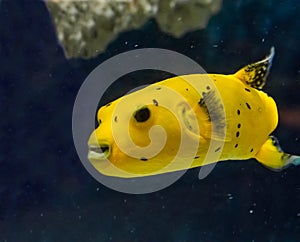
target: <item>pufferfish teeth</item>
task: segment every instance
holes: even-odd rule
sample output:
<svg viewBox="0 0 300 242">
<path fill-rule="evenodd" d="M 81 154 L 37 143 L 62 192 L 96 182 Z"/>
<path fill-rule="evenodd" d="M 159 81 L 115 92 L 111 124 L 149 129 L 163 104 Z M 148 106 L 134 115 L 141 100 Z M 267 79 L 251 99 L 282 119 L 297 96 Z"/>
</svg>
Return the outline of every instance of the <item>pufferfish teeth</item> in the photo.
<svg viewBox="0 0 300 242">
<path fill-rule="evenodd" d="M 99 146 L 89 146 L 88 159 L 97 160 L 102 160 L 108 157 L 109 153 L 109 147 L 106 145 L 101 145 Z"/>
</svg>

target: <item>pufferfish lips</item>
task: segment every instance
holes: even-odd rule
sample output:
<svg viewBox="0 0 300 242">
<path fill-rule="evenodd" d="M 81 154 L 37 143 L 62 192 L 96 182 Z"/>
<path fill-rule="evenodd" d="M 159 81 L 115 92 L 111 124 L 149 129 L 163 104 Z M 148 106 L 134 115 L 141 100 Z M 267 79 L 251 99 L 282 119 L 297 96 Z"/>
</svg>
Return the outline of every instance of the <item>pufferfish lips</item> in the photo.
<svg viewBox="0 0 300 242">
<path fill-rule="evenodd" d="M 111 151 L 110 145 L 109 144 L 100 142 L 97 146 L 97 143 L 89 144 L 88 157 L 89 160 L 98 160 L 96 161 L 106 160 L 109 155 L 110 155 Z"/>
<path fill-rule="evenodd" d="M 107 159 L 111 153 L 112 150 L 111 145 L 107 140 L 102 139 L 98 139 L 96 133 L 100 126 L 102 122 L 100 118 L 98 122 L 99 124 L 98 128 L 94 130 L 92 134 L 90 136 L 88 142 L 88 159 L 91 161 L 103 161 L 107 160 Z"/>
</svg>

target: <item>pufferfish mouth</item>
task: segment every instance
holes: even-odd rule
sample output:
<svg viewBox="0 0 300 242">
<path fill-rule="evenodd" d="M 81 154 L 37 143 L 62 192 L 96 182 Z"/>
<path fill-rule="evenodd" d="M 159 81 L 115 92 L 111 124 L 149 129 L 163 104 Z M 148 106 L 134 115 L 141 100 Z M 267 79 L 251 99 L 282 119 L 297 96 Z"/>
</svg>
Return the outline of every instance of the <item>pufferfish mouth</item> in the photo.
<svg viewBox="0 0 300 242">
<path fill-rule="evenodd" d="M 91 145 L 89 146 L 88 157 L 89 160 L 104 160 L 109 156 L 110 152 L 110 148 L 108 144 L 101 144 L 97 145 Z"/>
</svg>

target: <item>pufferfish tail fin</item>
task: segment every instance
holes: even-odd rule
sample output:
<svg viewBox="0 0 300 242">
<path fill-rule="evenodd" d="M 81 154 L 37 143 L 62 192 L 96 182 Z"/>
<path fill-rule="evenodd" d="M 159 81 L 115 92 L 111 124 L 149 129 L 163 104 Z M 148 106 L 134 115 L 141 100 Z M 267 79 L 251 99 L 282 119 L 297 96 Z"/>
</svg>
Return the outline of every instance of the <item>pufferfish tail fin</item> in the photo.
<svg viewBox="0 0 300 242">
<path fill-rule="evenodd" d="M 265 166 L 272 170 L 279 171 L 291 165 L 295 165 L 296 166 L 300 165 L 300 156 L 292 155 L 283 152 L 279 145 L 278 141 L 274 136 L 270 136 L 268 140 L 266 142 L 261 148 L 255 156 L 256 159 Z"/>
<path fill-rule="evenodd" d="M 265 85 L 267 76 L 271 67 L 273 58 L 275 54 L 275 50 L 274 47 L 271 47 L 270 52 L 270 54 L 264 59 L 255 63 L 247 65 L 235 73 L 234 76 L 240 80 L 247 85 L 260 90 Z"/>
</svg>

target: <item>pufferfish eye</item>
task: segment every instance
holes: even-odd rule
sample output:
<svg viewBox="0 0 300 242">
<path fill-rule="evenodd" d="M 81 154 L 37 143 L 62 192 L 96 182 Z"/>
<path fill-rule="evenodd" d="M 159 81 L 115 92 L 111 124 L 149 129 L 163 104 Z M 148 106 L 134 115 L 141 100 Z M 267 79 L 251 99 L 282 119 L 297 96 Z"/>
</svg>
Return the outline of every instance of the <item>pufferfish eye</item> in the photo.
<svg viewBox="0 0 300 242">
<path fill-rule="evenodd" d="M 150 116 L 150 110 L 146 107 L 144 107 L 140 109 L 135 112 L 134 117 L 137 122 L 144 122 L 148 120 Z"/>
</svg>

